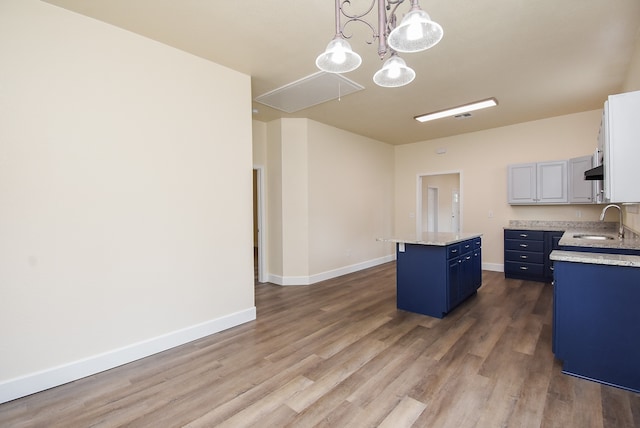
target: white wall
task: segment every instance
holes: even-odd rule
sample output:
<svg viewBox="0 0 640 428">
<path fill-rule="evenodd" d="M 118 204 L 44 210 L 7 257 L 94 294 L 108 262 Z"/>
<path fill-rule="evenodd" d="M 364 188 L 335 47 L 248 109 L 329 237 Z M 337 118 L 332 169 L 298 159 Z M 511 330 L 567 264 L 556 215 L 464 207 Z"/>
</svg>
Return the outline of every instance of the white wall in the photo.
<svg viewBox="0 0 640 428">
<path fill-rule="evenodd" d="M 597 205 L 527 206 L 510 206 L 507 202 L 507 165 L 511 163 L 544 161 L 564 159 L 590 154 L 595 150 L 601 112 L 598 110 L 557 117 L 455 136 L 395 147 L 395 235 L 400 236 L 411 236 L 415 235 L 416 183 L 418 175 L 461 170 L 462 231 L 483 233 L 483 262 L 486 268 L 500 269 L 503 263 L 503 228 L 511 220 L 597 220 L 602 207 Z M 438 148 L 447 148 L 446 154 L 441 155 L 435 154 Z M 577 218 L 577 210 L 582 217 Z"/>
<path fill-rule="evenodd" d="M 36 0 L 2 0 L 0 8 L 0 402 L 152 353 L 194 338 L 255 318 L 252 259 L 251 134 L 250 77 L 97 21 Z"/>
</svg>

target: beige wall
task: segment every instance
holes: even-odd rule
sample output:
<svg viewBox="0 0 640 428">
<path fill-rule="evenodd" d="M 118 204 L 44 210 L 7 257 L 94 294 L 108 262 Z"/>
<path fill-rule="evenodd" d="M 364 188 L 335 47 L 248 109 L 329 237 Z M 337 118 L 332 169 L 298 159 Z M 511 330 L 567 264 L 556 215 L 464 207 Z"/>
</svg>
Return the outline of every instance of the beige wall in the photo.
<svg viewBox="0 0 640 428">
<path fill-rule="evenodd" d="M 551 220 L 597 220 L 602 207 L 594 205 L 530 206 L 510 206 L 507 202 L 507 164 L 514 163 L 559 160 L 590 154 L 595 150 L 601 110 L 581 113 L 542 120 L 395 147 L 395 235 L 400 236 L 411 236 L 415 235 L 416 185 L 418 175 L 461 171 L 461 189 L 462 231 L 483 233 L 483 262 L 486 268 L 501 269 L 503 262 L 503 227 L 512 219 Z M 446 154 L 436 154 L 436 150 L 442 148 L 446 149 Z"/>
<path fill-rule="evenodd" d="M 46 376 L 49 370 L 65 371 L 78 362 L 79 374 L 87 374 L 93 357 L 133 358 L 217 327 L 216 321 L 241 313 L 254 318 L 252 251 L 250 77 L 133 34 L 37 0 L 2 0 L 0 8 L 0 242 L 0 400 L 24 386 L 25 377 Z"/>
<path fill-rule="evenodd" d="M 393 224 L 393 146 L 305 119 L 282 119 L 266 124 L 267 239 L 265 244 L 269 281 L 285 285 L 298 285 L 311 283 L 388 260 L 390 246 L 376 241 L 377 237 L 391 236 Z M 254 137 L 254 153 L 260 150 L 261 141 Z"/>
<path fill-rule="evenodd" d="M 374 238 L 393 236 L 393 146 L 309 120 L 309 147 L 308 152 L 309 174 L 309 274 L 318 275 L 350 266 L 373 262 L 389 254 L 389 245 L 378 242 Z"/>
</svg>

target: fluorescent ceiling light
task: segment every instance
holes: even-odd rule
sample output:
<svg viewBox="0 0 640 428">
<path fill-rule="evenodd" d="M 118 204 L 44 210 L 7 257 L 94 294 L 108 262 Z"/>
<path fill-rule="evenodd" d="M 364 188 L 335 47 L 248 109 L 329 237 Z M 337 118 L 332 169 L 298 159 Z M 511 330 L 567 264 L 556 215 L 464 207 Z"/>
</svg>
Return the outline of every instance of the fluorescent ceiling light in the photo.
<svg viewBox="0 0 640 428">
<path fill-rule="evenodd" d="M 492 98 L 483 100 L 448 109 L 434 112 L 418 116 L 413 118 L 421 122 L 424 122 L 441 118 L 458 115 L 464 113 L 490 107 L 496 106 L 498 103 L 495 98 Z"/>
</svg>

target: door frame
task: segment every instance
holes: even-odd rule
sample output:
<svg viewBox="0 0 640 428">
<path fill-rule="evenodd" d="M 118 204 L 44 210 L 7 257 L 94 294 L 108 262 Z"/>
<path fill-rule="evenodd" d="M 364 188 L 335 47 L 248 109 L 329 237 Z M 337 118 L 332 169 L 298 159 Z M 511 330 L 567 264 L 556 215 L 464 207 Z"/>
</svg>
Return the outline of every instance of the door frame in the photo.
<svg viewBox="0 0 640 428">
<path fill-rule="evenodd" d="M 416 213 L 415 217 L 416 223 L 416 234 L 418 239 L 421 239 L 423 233 L 422 220 L 423 187 L 422 181 L 423 177 L 442 175 L 458 174 L 459 178 L 459 187 L 458 185 L 459 193 L 459 230 L 462 231 L 463 227 L 463 174 L 462 170 L 450 170 L 448 171 L 426 173 L 418 173 L 416 176 Z"/>
<path fill-rule="evenodd" d="M 255 208 L 257 211 L 257 226 L 257 232 L 258 255 L 257 259 L 258 265 L 258 282 L 262 283 L 267 282 L 266 264 L 265 261 L 266 257 L 264 233 L 265 229 L 265 199 L 264 195 L 265 189 L 264 176 L 265 178 L 264 167 L 259 165 L 253 165 L 253 171 L 256 171 L 256 179 L 257 205 Z"/>
</svg>

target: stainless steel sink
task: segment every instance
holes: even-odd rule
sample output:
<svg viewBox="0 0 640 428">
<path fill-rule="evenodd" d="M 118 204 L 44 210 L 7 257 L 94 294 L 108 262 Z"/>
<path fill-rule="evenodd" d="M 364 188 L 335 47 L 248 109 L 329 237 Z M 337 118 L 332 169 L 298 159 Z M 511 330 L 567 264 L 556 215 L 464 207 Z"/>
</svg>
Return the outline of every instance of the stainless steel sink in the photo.
<svg viewBox="0 0 640 428">
<path fill-rule="evenodd" d="M 615 238 L 613 237 L 608 235 L 590 234 L 575 234 L 574 233 L 573 238 L 581 239 L 596 240 L 612 240 Z"/>
</svg>

